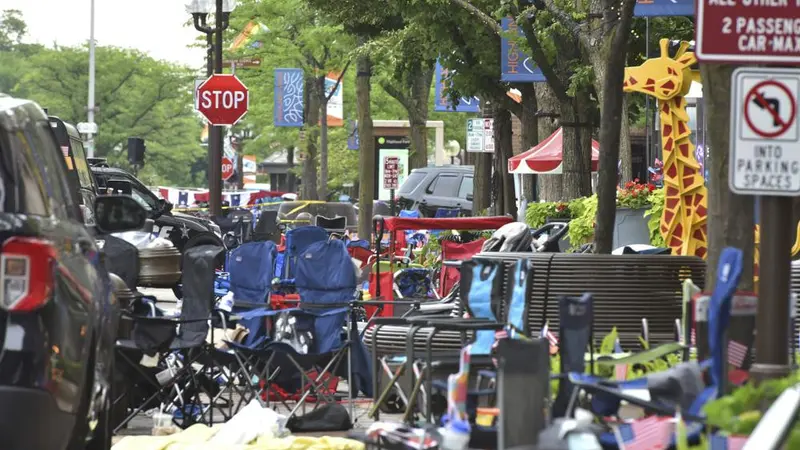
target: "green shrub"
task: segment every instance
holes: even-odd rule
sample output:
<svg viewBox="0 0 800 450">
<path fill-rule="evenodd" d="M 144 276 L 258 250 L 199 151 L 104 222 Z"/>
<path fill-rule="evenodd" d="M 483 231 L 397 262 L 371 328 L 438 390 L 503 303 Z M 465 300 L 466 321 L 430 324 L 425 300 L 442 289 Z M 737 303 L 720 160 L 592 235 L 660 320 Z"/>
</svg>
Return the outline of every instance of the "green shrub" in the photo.
<svg viewBox="0 0 800 450">
<path fill-rule="evenodd" d="M 660 229 L 661 218 L 663 213 L 665 201 L 665 188 L 661 188 L 653 192 L 649 197 L 650 207 L 644 214 L 644 217 L 648 218 L 648 227 L 650 234 L 650 244 L 656 247 L 667 247 Z"/>
<path fill-rule="evenodd" d="M 542 202 L 538 203 L 532 203 L 527 206 L 526 213 L 526 223 L 533 228 L 538 228 L 544 225 L 548 218 L 552 218 L 569 219 L 571 216 L 568 203 L 560 202 Z"/>
</svg>

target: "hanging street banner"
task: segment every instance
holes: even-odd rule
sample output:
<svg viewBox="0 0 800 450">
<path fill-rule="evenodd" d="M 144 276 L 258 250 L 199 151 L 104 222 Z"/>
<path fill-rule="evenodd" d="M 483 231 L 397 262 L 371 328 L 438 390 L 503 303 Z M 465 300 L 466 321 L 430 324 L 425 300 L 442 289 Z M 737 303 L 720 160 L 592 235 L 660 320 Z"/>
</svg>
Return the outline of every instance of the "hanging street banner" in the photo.
<svg viewBox="0 0 800 450">
<path fill-rule="evenodd" d="M 348 139 L 347 141 L 349 150 L 358 150 L 360 145 L 358 131 L 357 122 L 352 120 L 348 122 Z"/>
<path fill-rule="evenodd" d="M 634 10 L 634 16 L 641 17 L 686 16 L 695 16 L 695 0 L 637 0 Z"/>
<path fill-rule="evenodd" d="M 326 96 L 331 94 L 335 86 L 336 89 L 327 104 L 327 125 L 330 127 L 339 127 L 344 126 L 343 101 L 343 80 L 337 84 L 340 74 L 331 72 L 325 77 L 325 88 Z"/>
<path fill-rule="evenodd" d="M 448 70 L 443 68 L 437 59 L 435 70 L 435 74 L 434 78 L 435 88 L 435 100 L 434 111 L 439 112 L 464 112 L 475 113 L 480 111 L 480 104 L 478 97 L 464 97 L 460 98 L 457 107 L 452 104 L 447 96 L 447 90 L 449 86 L 446 85 L 446 79 L 448 74 Z"/>
<path fill-rule="evenodd" d="M 303 102 L 304 84 L 304 74 L 302 69 L 290 69 L 281 68 L 275 69 L 274 92 L 274 125 L 278 127 L 302 127 L 304 120 L 304 106 Z"/>
<path fill-rule="evenodd" d="M 800 3 L 796 0 L 748 0 L 744 1 L 724 0 L 698 0 L 696 27 L 696 56 L 699 61 L 734 63 L 749 65 L 760 64 L 782 64 L 793 65 L 800 64 Z"/>
<path fill-rule="evenodd" d="M 545 78 L 531 57 L 521 51 L 516 40 L 511 40 L 504 36 L 501 36 L 501 81 L 508 82 L 545 82 Z M 518 36 L 523 36 L 523 32 L 512 18 L 505 18 L 501 20 L 501 25 L 504 31 L 517 32 Z"/>
</svg>

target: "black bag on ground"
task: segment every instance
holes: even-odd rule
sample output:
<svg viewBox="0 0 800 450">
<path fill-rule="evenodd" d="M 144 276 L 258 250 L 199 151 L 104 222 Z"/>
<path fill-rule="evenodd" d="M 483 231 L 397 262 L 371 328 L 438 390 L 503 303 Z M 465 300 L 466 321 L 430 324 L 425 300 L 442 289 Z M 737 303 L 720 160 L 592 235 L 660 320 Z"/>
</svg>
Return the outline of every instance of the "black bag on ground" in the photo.
<svg viewBox="0 0 800 450">
<path fill-rule="evenodd" d="M 324 432 L 347 431 L 353 427 L 348 411 L 343 405 L 336 403 L 320 406 L 320 407 L 303 416 L 295 416 L 289 419 L 287 423 L 287 427 L 292 433 L 311 432 Z"/>
</svg>

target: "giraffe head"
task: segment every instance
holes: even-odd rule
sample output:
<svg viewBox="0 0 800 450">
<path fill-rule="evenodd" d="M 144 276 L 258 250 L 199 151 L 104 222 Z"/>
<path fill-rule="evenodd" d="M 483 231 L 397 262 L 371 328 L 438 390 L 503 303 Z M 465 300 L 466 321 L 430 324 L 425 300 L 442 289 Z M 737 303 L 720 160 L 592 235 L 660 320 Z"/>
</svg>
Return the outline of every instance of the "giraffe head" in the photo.
<svg viewBox="0 0 800 450">
<path fill-rule="evenodd" d="M 668 100 L 677 96 L 684 96 L 688 91 L 692 81 L 691 67 L 696 61 L 695 54 L 687 51 L 690 43 L 682 41 L 674 58 L 669 57 L 669 39 L 660 39 L 661 57 L 648 59 L 641 65 L 637 67 L 629 67 L 625 69 L 625 80 L 623 86 L 624 92 L 640 92 L 655 97 L 660 100 Z"/>
</svg>

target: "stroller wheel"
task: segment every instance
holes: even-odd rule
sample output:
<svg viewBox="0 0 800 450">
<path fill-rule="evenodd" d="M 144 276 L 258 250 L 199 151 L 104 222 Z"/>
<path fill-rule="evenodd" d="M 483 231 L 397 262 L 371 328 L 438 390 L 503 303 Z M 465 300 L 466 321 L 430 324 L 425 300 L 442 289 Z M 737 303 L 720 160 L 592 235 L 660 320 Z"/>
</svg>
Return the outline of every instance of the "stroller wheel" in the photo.
<svg viewBox="0 0 800 450">
<path fill-rule="evenodd" d="M 400 397 L 396 393 L 392 393 L 381 405 L 380 410 L 381 412 L 389 414 L 397 414 L 403 412 L 405 409 L 405 404 Z"/>
</svg>

